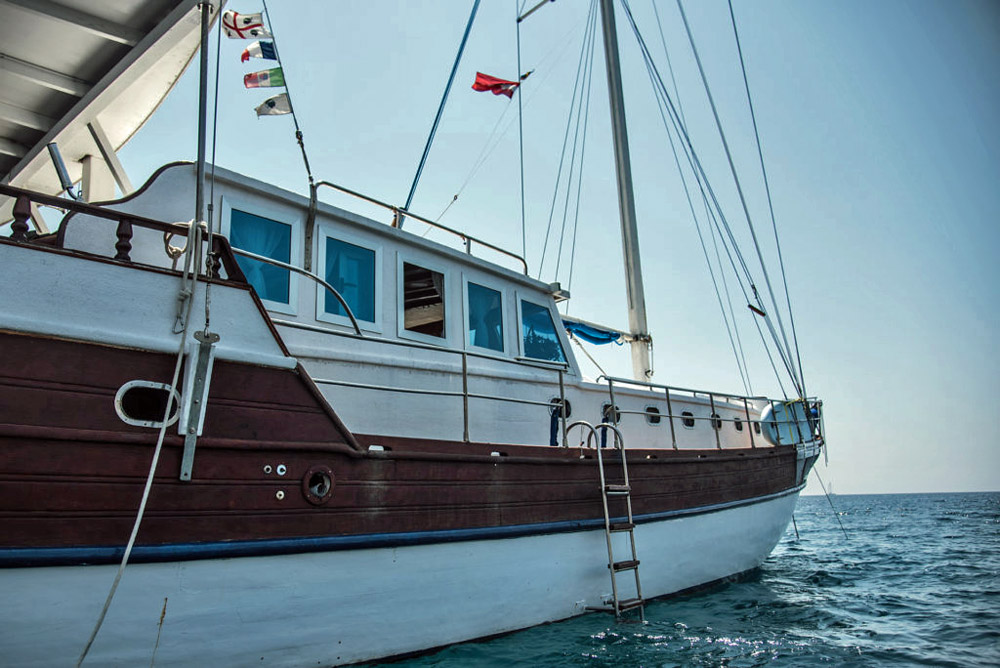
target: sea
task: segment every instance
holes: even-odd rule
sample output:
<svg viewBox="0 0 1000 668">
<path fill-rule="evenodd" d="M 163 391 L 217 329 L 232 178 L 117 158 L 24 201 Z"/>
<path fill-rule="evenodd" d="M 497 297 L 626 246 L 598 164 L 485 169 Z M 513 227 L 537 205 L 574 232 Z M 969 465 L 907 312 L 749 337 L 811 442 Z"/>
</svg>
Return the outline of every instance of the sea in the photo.
<svg viewBox="0 0 1000 668">
<path fill-rule="evenodd" d="M 1000 493 L 849 495 L 800 497 L 794 522 L 764 565 L 741 578 L 690 594 L 654 601 L 646 607 L 646 623 L 616 622 L 610 614 L 594 613 L 484 641 L 458 644 L 431 654 L 391 664 L 398 667 L 541 666 L 1000 666 Z M 635 538 L 641 560 L 641 525 Z"/>
</svg>

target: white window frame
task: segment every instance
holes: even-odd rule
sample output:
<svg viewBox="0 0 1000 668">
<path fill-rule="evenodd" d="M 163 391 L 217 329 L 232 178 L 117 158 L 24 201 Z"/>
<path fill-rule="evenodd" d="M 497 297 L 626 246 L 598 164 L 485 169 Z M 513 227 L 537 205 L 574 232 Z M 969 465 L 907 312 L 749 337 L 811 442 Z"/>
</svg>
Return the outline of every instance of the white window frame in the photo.
<svg viewBox="0 0 1000 668">
<path fill-rule="evenodd" d="M 571 368 L 568 341 L 565 337 L 563 329 L 555 325 L 557 319 L 561 321 L 561 316 L 546 299 L 539 300 L 526 297 L 518 291 L 515 295 L 516 305 L 516 333 L 518 357 L 528 360 L 534 360 L 542 363 L 561 364 L 567 364 L 567 370 Z M 545 360 L 540 358 L 528 357 L 525 353 L 524 348 L 522 300 L 548 309 L 553 326 L 563 354 L 564 361 Z"/>
<path fill-rule="evenodd" d="M 414 256 L 397 250 L 396 293 L 397 334 L 400 339 L 405 339 L 442 347 L 448 347 L 452 338 L 450 332 L 453 327 L 454 314 L 452 289 L 451 272 L 447 267 L 432 260 L 428 261 L 418 256 Z M 412 264 L 442 274 L 444 287 L 444 337 L 438 337 L 409 330 L 405 328 L 404 263 Z M 459 314 L 463 311 L 460 307 Z"/>
<path fill-rule="evenodd" d="M 508 297 L 506 288 L 494 286 L 487 281 L 478 280 L 463 273 L 462 280 L 463 291 L 462 298 L 462 324 L 464 344 L 466 349 L 470 349 L 488 355 L 507 358 L 511 355 L 511 348 L 508 333 Z M 499 292 L 501 301 L 501 311 L 503 320 L 501 326 L 501 338 L 503 342 L 504 349 L 500 351 L 472 344 L 468 326 L 469 304 L 468 287 L 469 283 L 474 283 L 478 286 Z"/>
<path fill-rule="evenodd" d="M 326 238 L 332 238 L 374 252 L 374 323 L 360 319 L 356 321 L 362 330 L 382 334 L 383 291 L 382 245 L 349 233 L 342 233 L 340 229 L 328 224 L 319 224 L 318 231 L 316 274 L 326 281 Z M 316 313 L 316 320 L 354 328 L 349 318 L 345 315 L 334 314 L 325 311 L 325 297 L 328 291 L 324 286 L 317 284 Z"/>
<path fill-rule="evenodd" d="M 299 216 L 275 209 L 267 205 L 244 199 L 223 195 L 220 210 L 221 221 L 219 227 L 222 235 L 229 239 L 231 230 L 231 216 L 234 209 L 262 217 L 278 223 L 287 225 L 291 228 L 289 264 L 301 267 L 303 263 L 302 230 L 305 220 Z M 259 296 L 262 303 L 267 310 L 296 316 L 298 312 L 298 273 L 289 270 L 289 303 L 285 303 L 269 300 Z"/>
</svg>

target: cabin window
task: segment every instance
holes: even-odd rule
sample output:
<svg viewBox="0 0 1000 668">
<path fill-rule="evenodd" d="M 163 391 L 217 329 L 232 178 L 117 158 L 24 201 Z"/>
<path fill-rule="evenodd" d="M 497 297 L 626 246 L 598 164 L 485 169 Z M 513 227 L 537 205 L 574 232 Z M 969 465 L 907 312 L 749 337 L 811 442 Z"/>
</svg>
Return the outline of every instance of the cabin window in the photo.
<svg viewBox="0 0 1000 668">
<path fill-rule="evenodd" d="M 292 229 L 291 225 L 233 208 L 231 211 L 229 239 L 233 247 L 285 263 L 291 263 Z M 290 304 L 291 283 L 289 270 L 245 257 L 236 255 L 237 263 L 262 300 L 283 304 Z"/>
<path fill-rule="evenodd" d="M 645 409 L 646 416 L 646 420 L 649 425 L 660 425 L 662 418 L 659 409 L 655 406 L 647 406 Z"/>
<path fill-rule="evenodd" d="M 504 352 L 502 294 L 498 291 L 469 281 L 466 285 L 467 291 L 467 309 L 468 315 L 467 332 L 469 345 L 500 352 Z"/>
<path fill-rule="evenodd" d="M 695 419 L 692 412 L 688 411 L 684 411 L 681 413 L 682 419 L 682 425 L 686 428 L 691 429 L 695 427 Z"/>
<path fill-rule="evenodd" d="M 376 268 L 378 264 L 376 251 L 331 237 L 326 237 L 323 250 L 324 254 L 323 263 L 325 280 L 341 294 L 357 320 L 372 323 L 376 323 Z M 343 307 L 333 294 L 324 289 L 323 311 L 327 314 L 346 318 L 347 314 Z"/>
<path fill-rule="evenodd" d="M 445 320 L 445 300 L 444 275 L 440 272 L 407 262 L 403 262 L 403 328 L 408 331 L 442 339 L 446 337 Z"/>
<path fill-rule="evenodd" d="M 556 362 L 566 363 L 566 358 L 550 313 L 549 308 L 521 299 L 521 316 L 523 353 L 525 357 Z"/>
<path fill-rule="evenodd" d="M 738 431 L 743 431 L 743 424 L 740 418 L 736 417 L 735 419 L 734 417 L 734 428 Z"/>
<path fill-rule="evenodd" d="M 714 429 L 719 430 L 722 428 L 722 421 L 721 417 L 716 413 L 712 413 L 711 419 L 712 425 Z"/>
</svg>

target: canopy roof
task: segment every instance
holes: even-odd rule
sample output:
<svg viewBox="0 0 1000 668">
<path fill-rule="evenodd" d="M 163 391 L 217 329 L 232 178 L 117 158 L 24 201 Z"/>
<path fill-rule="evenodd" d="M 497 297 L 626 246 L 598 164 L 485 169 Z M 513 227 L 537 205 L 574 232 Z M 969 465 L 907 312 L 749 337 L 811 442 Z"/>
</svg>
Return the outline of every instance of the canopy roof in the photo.
<svg viewBox="0 0 1000 668">
<path fill-rule="evenodd" d="M 103 156 L 98 138 L 103 133 L 105 150 L 117 151 L 143 124 L 174 85 L 200 45 L 200 12 L 197 0 L 0 0 L 0 181 L 54 195 L 62 190 L 45 146 L 56 140 L 74 183 L 82 177 L 82 160 L 88 155 Z M 0 216 L 10 209 L 10 202 L 0 208 Z"/>
</svg>

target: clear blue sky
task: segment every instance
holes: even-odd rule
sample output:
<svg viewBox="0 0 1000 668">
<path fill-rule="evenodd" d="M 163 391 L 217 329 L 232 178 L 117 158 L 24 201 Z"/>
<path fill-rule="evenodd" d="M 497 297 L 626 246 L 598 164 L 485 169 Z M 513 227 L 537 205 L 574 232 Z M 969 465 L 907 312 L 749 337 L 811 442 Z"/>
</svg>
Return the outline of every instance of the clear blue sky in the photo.
<svg viewBox="0 0 1000 668">
<path fill-rule="evenodd" d="M 839 493 L 1000 490 L 1000 438 L 991 404 L 998 377 L 1000 205 L 1000 4 L 986 0 L 905 0 L 810 2 L 735 0 L 734 6 L 769 175 L 809 392 L 825 399 L 831 463 L 818 471 Z M 473 2 L 297 1 L 271 2 L 272 23 L 315 175 L 397 204 L 404 202 Z M 657 382 L 739 392 L 742 387 L 669 148 L 631 32 L 619 11 L 619 29 L 650 326 L 655 339 Z M 516 77 L 515 1 L 484 0 L 412 209 L 434 218 L 459 190 L 462 195 L 441 221 L 516 251 L 521 244 L 515 108 L 503 116 L 499 145 L 460 191 L 508 100 L 469 90 L 477 69 L 507 79 Z M 528 261 L 537 272 L 588 3 L 581 0 L 561 0 L 545 6 L 522 25 L 522 70 L 536 70 L 524 87 Z M 603 58 L 597 51 L 570 313 L 621 328 L 626 321 Z M 289 117 L 256 119 L 252 110 L 269 92 L 243 90 L 242 73 L 269 66 L 263 61 L 240 64 L 243 41 L 222 41 L 218 164 L 304 194 L 308 188 Z M 759 232 L 770 239 L 766 201 L 726 2 L 712 1 L 684 4 Z M 696 148 L 741 238 L 746 228 L 675 2 L 657 3 Z M 137 184 L 165 161 L 195 157 L 196 80 L 194 67 L 120 157 Z M 779 393 L 742 302 L 736 300 L 756 393 Z M 662 48 L 649 0 L 631 0 L 639 26 L 665 74 Z M 598 355 L 607 371 L 628 376 L 629 357 L 624 349 Z M 239 12 L 260 11 L 259 0 L 230 3 Z M 564 253 L 559 279 L 568 283 L 569 252 Z M 554 280 L 551 254 L 543 278 Z"/>
</svg>

